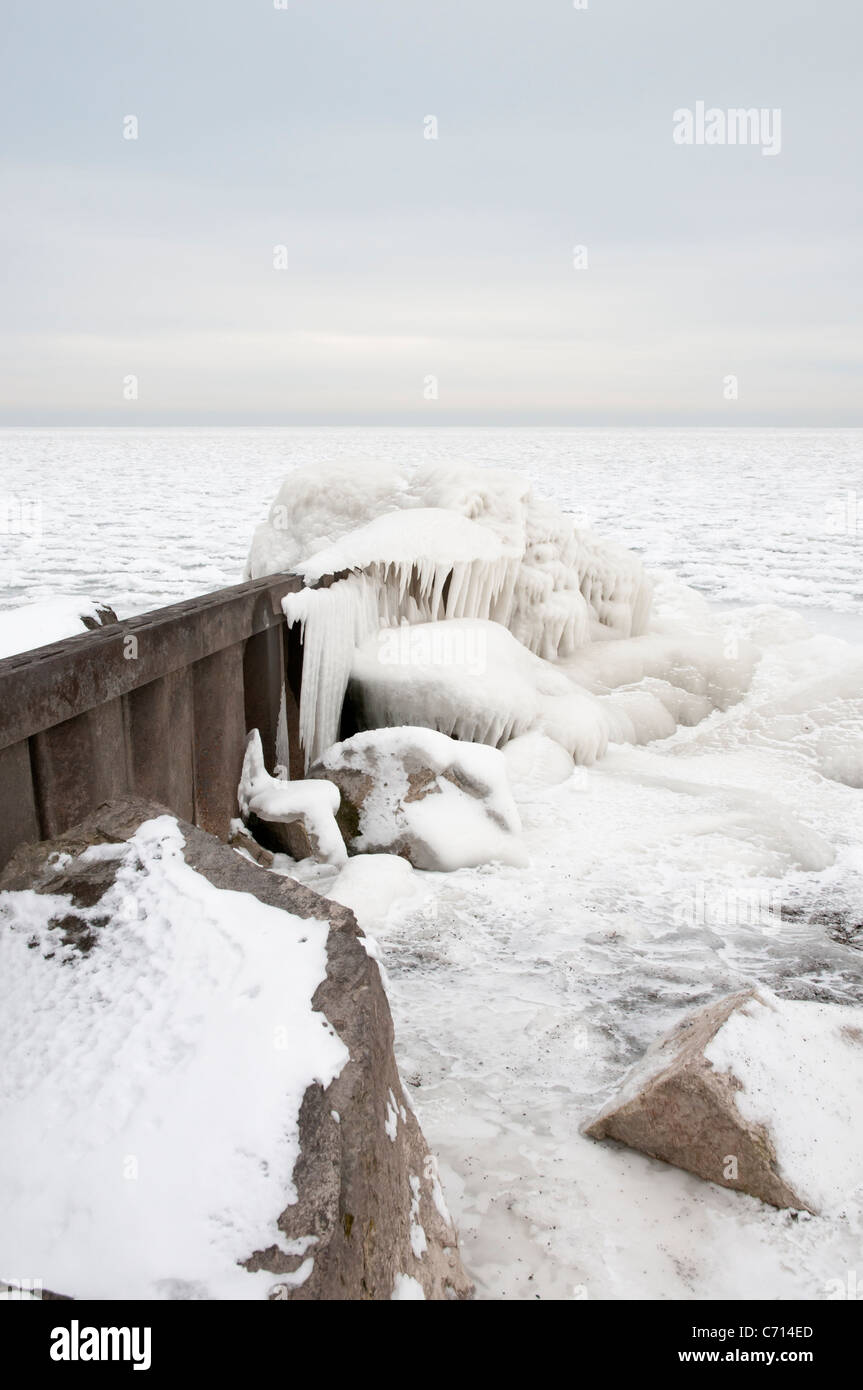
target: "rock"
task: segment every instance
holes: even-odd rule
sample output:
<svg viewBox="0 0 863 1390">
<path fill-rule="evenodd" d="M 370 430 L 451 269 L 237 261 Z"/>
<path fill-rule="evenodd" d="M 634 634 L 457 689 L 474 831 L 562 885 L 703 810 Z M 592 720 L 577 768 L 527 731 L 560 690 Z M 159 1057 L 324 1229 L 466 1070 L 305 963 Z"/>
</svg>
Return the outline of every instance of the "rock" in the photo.
<svg viewBox="0 0 863 1390">
<path fill-rule="evenodd" d="M 228 842 L 233 848 L 245 851 L 254 861 L 264 868 L 271 868 L 274 861 L 274 853 L 263 846 L 244 825 L 240 820 L 232 822 Z"/>
<path fill-rule="evenodd" d="M 782 1002 L 750 989 L 727 997 L 687 1016 L 670 1033 L 653 1045 L 625 1077 L 620 1090 L 583 1132 L 591 1138 L 615 1140 L 723 1186 L 745 1192 L 779 1208 L 813 1209 L 807 1196 L 796 1190 L 777 1150 L 775 1134 L 742 1106 L 749 1069 L 746 1044 L 732 1049 L 737 1059 L 728 1064 L 722 1046 L 723 1031 L 757 1034 L 760 1012 Z M 772 1070 L 771 1084 L 787 1109 L 798 1107 L 793 1071 L 781 1054 L 767 1061 Z M 839 1009 L 842 1015 L 861 1012 Z M 796 1005 L 810 1010 L 818 1005 Z"/>
<path fill-rule="evenodd" d="M 350 1055 L 328 1086 L 316 1083 L 307 1087 L 299 1111 L 299 1156 L 292 1175 L 298 1198 L 272 1214 L 285 1240 L 298 1242 L 300 1253 L 288 1255 L 276 1244 L 249 1252 L 242 1264 L 249 1270 L 272 1273 L 271 1300 L 388 1299 L 409 1280 L 419 1285 L 425 1298 L 466 1297 L 472 1292 L 459 1258 L 456 1235 L 446 1210 L 434 1162 L 402 1088 L 394 1057 L 392 1019 L 378 968 L 350 910 L 329 902 L 293 880 L 257 867 L 199 828 L 177 820 L 184 842 L 182 858 L 215 888 L 249 895 L 300 918 L 328 922 L 326 975 L 310 1001 L 325 1017 Z M 101 909 L 106 892 L 116 904 L 115 880 L 122 858 L 91 848 L 127 842 L 141 826 L 169 813 L 152 803 L 132 798 L 104 805 L 92 817 L 53 841 L 21 846 L 0 876 L 0 890 L 67 895 L 56 922 L 69 946 L 98 950 L 86 935 L 124 931 L 124 917 Z M 301 1283 L 292 1280 L 311 1255 L 314 1265 Z M 179 1152 L 171 1159 L 178 1168 L 194 1159 Z M 255 1008 L 254 993 L 237 1001 L 244 1009 Z M 111 1027 L 111 1017 L 103 1013 L 99 1027 Z M 66 1282 L 64 1294 L 74 1297 L 80 1293 Z M 212 1106 L 223 1103 L 215 1085 Z M 51 1008 L 52 996 L 48 993 L 41 1006 Z M 86 1266 L 87 1252 L 81 1249 L 80 1264 Z M 58 1049 L 69 1042 L 57 1037 Z M 124 1065 L 120 1050 L 115 1066 Z"/>
<path fill-rule="evenodd" d="M 501 751 L 486 745 L 460 742 L 425 727 L 400 727 L 362 732 L 332 747 L 308 770 L 308 779 L 323 778 L 336 784 L 342 797 L 336 820 L 350 852 L 398 854 L 419 869 L 450 870 L 496 861 L 520 866 L 526 862 L 518 813 L 507 782 L 506 764 Z"/>
</svg>

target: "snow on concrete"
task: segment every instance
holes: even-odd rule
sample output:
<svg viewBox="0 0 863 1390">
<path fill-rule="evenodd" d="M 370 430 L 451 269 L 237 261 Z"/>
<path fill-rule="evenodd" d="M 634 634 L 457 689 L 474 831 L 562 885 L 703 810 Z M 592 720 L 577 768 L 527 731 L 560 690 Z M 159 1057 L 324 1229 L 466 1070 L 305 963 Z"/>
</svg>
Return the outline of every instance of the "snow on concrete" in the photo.
<svg viewBox="0 0 863 1390">
<path fill-rule="evenodd" d="M 117 859 L 117 879 L 98 909 L 111 915 L 87 955 L 61 943 L 47 921 L 65 908 L 65 899 L 25 892 L 0 893 L 0 976 L 3 996 L 4 1060 L 0 1085 L 0 1268 L 41 1278 L 44 1287 L 86 1298 L 264 1298 L 275 1276 L 244 1271 L 239 1262 L 271 1244 L 307 1258 L 292 1280 L 308 1277 L 314 1257 L 314 1241 L 286 1243 L 276 1224 L 280 1213 L 296 1196 L 291 1176 L 298 1154 L 298 1114 L 307 1086 L 330 1083 L 347 1060 L 347 1050 L 310 1000 L 326 972 L 327 921 L 296 918 L 249 895 L 218 890 L 184 862 L 178 822 L 167 815 L 144 823 L 126 845 L 95 846 L 88 854 Z"/>
<path fill-rule="evenodd" d="M 83 621 L 86 616 L 94 624 L 101 625 L 104 606 L 83 596 L 57 596 L 45 601 L 26 604 L 19 608 L 0 613 L 0 659 L 88 632 L 88 624 Z"/>
</svg>

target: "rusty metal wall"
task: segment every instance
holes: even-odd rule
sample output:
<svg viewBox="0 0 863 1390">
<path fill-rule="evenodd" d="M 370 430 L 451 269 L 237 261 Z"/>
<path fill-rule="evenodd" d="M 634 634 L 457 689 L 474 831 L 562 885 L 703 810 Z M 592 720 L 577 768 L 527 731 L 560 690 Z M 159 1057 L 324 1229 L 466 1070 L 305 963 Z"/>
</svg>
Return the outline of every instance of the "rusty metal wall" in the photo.
<svg viewBox="0 0 863 1390">
<path fill-rule="evenodd" d="M 270 576 L 174 605 L 0 661 L 0 868 L 20 843 L 60 834 L 116 794 L 131 793 L 157 800 L 177 814 L 224 838 L 231 818 L 237 814 L 236 797 L 246 730 L 259 727 L 269 768 L 275 761 L 280 715 L 286 722 L 292 774 L 298 765 L 298 673 L 302 666 L 297 630 L 288 631 L 281 608 L 282 597 L 302 586 L 293 576 Z"/>
</svg>

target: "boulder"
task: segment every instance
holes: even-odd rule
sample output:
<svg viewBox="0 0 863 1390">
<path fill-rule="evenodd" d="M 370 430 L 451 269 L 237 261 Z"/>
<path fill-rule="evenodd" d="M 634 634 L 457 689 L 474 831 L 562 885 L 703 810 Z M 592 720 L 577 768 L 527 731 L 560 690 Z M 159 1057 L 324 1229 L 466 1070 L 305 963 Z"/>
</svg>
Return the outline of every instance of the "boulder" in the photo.
<svg viewBox="0 0 863 1390">
<path fill-rule="evenodd" d="M 595 1139 L 613 1139 L 719 1184 L 749 1194 L 775 1206 L 817 1212 L 841 1207 L 863 1178 L 863 1008 L 783 999 L 762 988 L 735 993 L 687 1016 L 630 1070 L 617 1093 L 583 1132 Z"/>
<path fill-rule="evenodd" d="M 503 753 L 487 745 L 460 742 L 436 731 L 420 727 L 398 727 L 361 732 L 332 747 L 308 770 L 308 779 L 325 779 L 338 787 L 341 798 L 336 820 L 350 853 L 391 854 L 406 858 L 416 869 L 451 870 L 496 861 L 520 866 L 526 862 L 518 813 L 509 788 Z"/>
<path fill-rule="evenodd" d="M 39 1087 L 39 1104 L 57 1115 L 52 1142 L 58 1145 L 52 1183 L 67 1184 L 70 1213 L 79 1199 L 82 1154 L 73 1161 L 62 1145 L 70 1106 L 61 1079 L 100 1067 L 87 1021 L 61 1036 L 50 1020 L 76 986 L 76 961 L 92 962 L 93 993 L 80 995 L 103 1036 L 129 1042 L 98 1054 L 110 1070 L 123 1069 L 134 1046 L 122 1008 L 134 1008 L 154 1039 L 156 1083 L 171 1123 L 190 1063 L 190 1036 L 154 1033 L 148 1010 L 165 1008 L 166 944 L 184 935 L 186 920 L 164 920 L 164 902 L 178 901 L 183 919 L 203 903 L 203 939 L 233 940 L 213 957 L 227 978 L 227 1013 L 217 1012 L 204 1057 L 224 1058 L 229 1069 L 250 1068 L 251 1116 L 275 1114 L 277 1129 L 297 1125 L 298 1153 L 290 1183 L 271 1213 L 273 1239 L 227 1268 L 249 1270 L 251 1295 L 278 1300 L 389 1299 L 407 1287 L 430 1299 L 470 1296 L 471 1288 L 463 1270 L 433 1159 L 401 1084 L 393 1052 L 393 1026 L 379 971 L 352 913 L 285 876 L 273 874 L 158 805 L 132 798 L 111 803 L 56 840 L 20 847 L 0 877 L 3 906 L 0 933 L 20 933 L 13 958 L 40 995 L 38 1039 L 13 1038 L 9 1044 L 45 1054 L 22 1067 L 26 1085 Z M 291 939 L 314 942 L 325 942 L 325 973 L 308 1003 L 312 1025 L 323 1024 L 334 1078 L 309 1084 L 297 1097 L 298 1111 L 267 1087 L 267 1056 L 241 1039 L 266 1039 L 267 1015 L 259 1013 L 273 971 L 266 957 L 240 967 L 237 944 L 258 930 L 259 903 L 267 905 L 266 928 L 274 942 L 281 934 L 271 908 L 282 909 Z M 72 1297 L 122 1297 L 110 1260 L 130 1257 L 119 1236 L 91 1255 L 88 1239 L 69 1250 L 75 1228 L 71 1218 L 60 1245 L 65 1279 L 32 1252 L 45 1283 Z M 201 1184 L 200 1156 L 182 1151 L 160 1154 L 161 1128 L 148 1130 L 149 1151 L 136 1199 L 158 1204 L 147 1255 L 161 1251 L 167 1235 L 157 1223 L 190 1219 L 183 1207 L 170 1208 L 171 1193 L 142 1181 L 165 1161 L 170 1177 Z M 261 1228 L 261 1210 L 242 1208 L 243 1185 L 211 1194 L 219 1233 Z M 139 983 L 138 1000 L 112 1006 L 111 972 L 148 949 L 152 939 L 157 956 Z M 92 1174 L 106 1151 L 96 1148 L 86 1190 L 97 1195 L 86 1228 L 110 1229 L 115 1210 L 123 1222 L 128 1196 L 117 1205 L 116 1179 L 108 1179 L 101 1217 L 102 1187 Z M 201 1115 L 213 1114 L 218 1134 L 225 1103 L 224 1074 L 217 1071 L 193 1091 Z M 23 1144 L 11 1178 L 16 1202 L 39 1204 L 40 1192 Z M 151 1082 L 141 1068 L 120 1080 L 120 1094 L 134 1097 L 132 1120 Z M 109 1139 L 115 1127 L 103 1077 L 97 1128 Z M 172 1292 L 178 1270 L 168 1267 L 160 1296 L 207 1297 L 207 1293 Z M 127 853 L 132 839 L 152 847 L 148 870 Z M 179 897 L 153 897 L 159 870 Z M 24 1239 L 56 1239 L 33 1222 L 24 1225 Z M 183 1003 L 174 968 L 168 999 Z M 182 1250 L 200 1233 L 186 1232 Z M 237 924 L 230 937 L 218 923 Z M 67 1055 L 75 1045 L 84 1050 L 80 1058 Z M 196 1024 L 197 993 L 189 1017 Z"/>
</svg>

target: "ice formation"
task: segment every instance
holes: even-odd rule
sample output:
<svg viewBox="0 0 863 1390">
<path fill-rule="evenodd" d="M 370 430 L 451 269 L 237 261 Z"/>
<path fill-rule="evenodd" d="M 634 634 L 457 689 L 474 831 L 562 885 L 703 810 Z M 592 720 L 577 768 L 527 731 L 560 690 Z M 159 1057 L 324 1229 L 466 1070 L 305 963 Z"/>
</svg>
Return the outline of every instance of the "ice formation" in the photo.
<svg viewBox="0 0 863 1390">
<path fill-rule="evenodd" d="M 335 817 L 340 801 L 338 787 L 325 779 L 286 781 L 272 776 L 266 771 L 260 735 L 257 730 L 251 730 L 247 742 L 241 778 L 238 790 L 238 803 L 244 820 L 253 815 L 264 821 L 286 824 L 301 820 L 315 846 L 317 855 L 322 862 L 340 866 L 348 856 Z"/>
<path fill-rule="evenodd" d="M 494 621 L 462 619 L 451 622 L 381 630 L 357 648 L 351 674 L 351 693 L 360 723 L 367 728 L 424 724 L 457 739 L 499 747 L 535 728 L 543 729 L 581 762 L 592 762 L 606 750 L 608 733 L 601 700 L 575 686 L 561 671 L 526 648 L 504 627 Z"/>
<path fill-rule="evenodd" d="M 340 464 L 291 474 L 278 495 L 267 522 L 255 533 L 247 568 L 251 578 L 282 569 L 300 573 L 310 587 L 284 600 L 288 622 L 303 626 L 304 660 L 300 735 L 308 764 L 338 737 L 339 716 L 354 663 L 354 649 L 362 647 L 381 629 L 467 620 L 496 624 L 511 637 L 511 655 L 519 648 L 543 663 L 564 661 L 592 641 L 638 637 L 647 630 L 652 586 L 636 556 L 577 527 L 572 517 L 537 499 L 522 476 L 493 469 L 439 468 L 407 474 Z M 601 754 L 608 732 L 593 703 L 570 682 L 557 688 L 571 703 L 563 744 L 588 761 Z M 533 726 L 515 711 L 509 718 L 486 718 L 484 729 L 459 726 L 459 735 L 497 744 Z M 433 711 L 424 719 L 416 709 L 413 721 L 442 727 Z M 551 666 L 538 684 L 555 684 Z M 329 587 L 312 588 L 324 579 Z"/>
<path fill-rule="evenodd" d="M 517 801 L 521 798 L 528 801 L 532 794 L 567 781 L 574 773 L 574 763 L 570 754 L 558 743 L 539 731 L 533 731 L 508 742 L 502 751 L 506 762 L 509 782 Z"/>
</svg>

